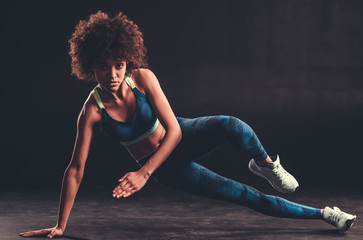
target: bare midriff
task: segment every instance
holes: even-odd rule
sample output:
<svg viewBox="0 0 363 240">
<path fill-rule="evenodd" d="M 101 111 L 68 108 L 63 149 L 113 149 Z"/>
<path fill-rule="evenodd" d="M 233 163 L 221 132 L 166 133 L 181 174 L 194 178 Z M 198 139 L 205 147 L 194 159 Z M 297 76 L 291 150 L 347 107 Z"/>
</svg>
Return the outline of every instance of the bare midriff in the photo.
<svg viewBox="0 0 363 240">
<path fill-rule="evenodd" d="M 131 145 L 124 145 L 124 146 L 131 155 L 136 161 L 138 161 L 144 158 L 158 149 L 160 145 L 164 138 L 166 132 L 164 128 L 160 122 L 154 131 L 154 132 L 145 138 Z"/>
</svg>

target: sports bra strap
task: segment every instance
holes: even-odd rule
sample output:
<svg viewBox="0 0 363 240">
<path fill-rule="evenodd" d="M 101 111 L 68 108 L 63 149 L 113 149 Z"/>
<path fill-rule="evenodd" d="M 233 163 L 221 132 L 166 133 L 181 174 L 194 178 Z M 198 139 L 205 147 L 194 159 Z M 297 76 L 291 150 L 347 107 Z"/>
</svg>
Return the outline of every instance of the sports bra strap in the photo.
<svg viewBox="0 0 363 240">
<path fill-rule="evenodd" d="M 94 88 L 92 92 L 93 95 L 98 105 L 101 109 L 105 109 L 105 108 L 100 97 L 98 92 L 96 88 Z M 125 75 L 125 78 L 124 78 L 126 82 L 132 89 L 136 87 L 130 75 Z"/>
<path fill-rule="evenodd" d="M 126 82 L 132 89 L 136 87 L 130 75 L 125 75 L 125 78 L 124 78 Z"/>
<path fill-rule="evenodd" d="M 105 109 L 105 108 L 100 97 L 98 92 L 96 88 L 94 88 L 92 92 L 93 95 L 98 105 L 101 109 Z"/>
</svg>

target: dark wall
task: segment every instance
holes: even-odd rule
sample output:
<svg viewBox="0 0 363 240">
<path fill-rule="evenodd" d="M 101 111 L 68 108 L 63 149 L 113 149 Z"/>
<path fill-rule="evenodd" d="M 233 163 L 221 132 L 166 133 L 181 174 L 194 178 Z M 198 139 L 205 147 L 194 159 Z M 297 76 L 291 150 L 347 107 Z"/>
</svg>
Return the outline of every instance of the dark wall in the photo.
<svg viewBox="0 0 363 240">
<path fill-rule="evenodd" d="M 336 184 L 358 186 L 361 160 L 363 105 L 363 44 L 363 2 L 358 0 L 332 1 L 304 0 L 276 1 L 262 0 L 236 1 L 74 1 L 74 3 L 63 1 L 19 1 L 3 7 L 1 19 L 2 37 L 2 94 L 3 120 L 2 149 L 1 186 L 39 180 L 51 184 L 58 183 L 71 156 L 76 130 L 76 119 L 84 101 L 95 84 L 80 82 L 70 75 L 70 61 L 67 41 L 79 20 L 84 19 L 99 9 L 112 14 L 122 11 L 138 24 L 144 33 L 150 61 L 150 67 L 156 74 L 176 114 L 180 116 L 193 117 L 204 115 L 227 114 L 239 117 L 253 127 L 269 153 L 280 153 L 285 167 L 293 172 L 302 183 L 313 186 L 318 181 L 321 186 Z M 125 172 L 137 168 L 136 164 L 118 144 L 102 134 L 97 134 L 87 163 L 86 178 L 89 182 L 114 180 Z M 218 172 L 252 184 L 256 181 L 246 170 L 247 156 L 227 146 L 219 150 L 212 156 L 200 162 Z"/>
</svg>

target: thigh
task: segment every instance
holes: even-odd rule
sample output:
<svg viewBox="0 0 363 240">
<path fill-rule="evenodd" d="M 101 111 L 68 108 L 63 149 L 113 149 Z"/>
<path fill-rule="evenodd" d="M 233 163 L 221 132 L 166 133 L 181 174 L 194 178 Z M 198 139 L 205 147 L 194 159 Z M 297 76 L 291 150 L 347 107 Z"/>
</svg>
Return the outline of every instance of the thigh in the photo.
<svg viewBox="0 0 363 240">
<path fill-rule="evenodd" d="M 179 156 L 180 159 L 187 159 L 193 161 L 202 157 L 220 145 L 229 142 L 238 150 L 242 150 L 255 159 L 262 161 L 266 159 L 267 154 L 258 138 L 250 126 L 236 117 L 221 115 L 216 116 L 209 116 L 190 119 L 186 118 L 178 118 L 179 123 L 182 130 L 182 140 L 178 146 L 175 156 Z"/>
<path fill-rule="evenodd" d="M 195 118 L 178 118 L 179 123 L 182 131 L 182 139 L 180 143 L 175 151 L 175 157 L 192 161 L 196 160 L 202 157 L 210 152 L 214 149 L 222 144 L 226 143 L 228 140 L 226 134 L 224 134 L 223 129 L 224 129 L 223 124 L 229 121 L 228 116 L 207 116 Z"/>
</svg>

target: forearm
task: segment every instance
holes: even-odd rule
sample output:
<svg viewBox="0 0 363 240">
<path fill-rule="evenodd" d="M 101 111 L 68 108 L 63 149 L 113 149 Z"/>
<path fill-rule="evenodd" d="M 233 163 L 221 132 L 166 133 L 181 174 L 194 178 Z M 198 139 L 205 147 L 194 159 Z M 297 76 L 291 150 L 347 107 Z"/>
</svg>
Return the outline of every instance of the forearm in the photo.
<svg viewBox="0 0 363 240">
<path fill-rule="evenodd" d="M 178 129 L 169 131 L 166 132 L 164 139 L 158 150 L 156 151 L 148 161 L 140 170 L 140 171 L 149 176 L 163 163 L 172 152 L 179 143 L 182 137 L 181 131 L 179 127 Z"/>
<path fill-rule="evenodd" d="M 65 172 L 63 179 L 59 205 L 57 225 L 59 227 L 64 231 L 66 227 L 67 221 L 73 205 L 83 174 L 81 171 L 76 169 L 77 168 L 68 167 Z"/>
</svg>

